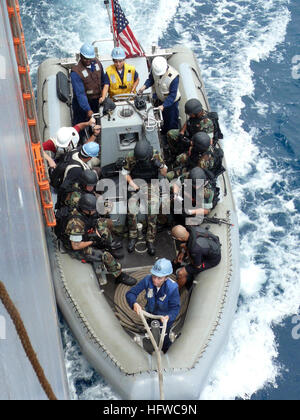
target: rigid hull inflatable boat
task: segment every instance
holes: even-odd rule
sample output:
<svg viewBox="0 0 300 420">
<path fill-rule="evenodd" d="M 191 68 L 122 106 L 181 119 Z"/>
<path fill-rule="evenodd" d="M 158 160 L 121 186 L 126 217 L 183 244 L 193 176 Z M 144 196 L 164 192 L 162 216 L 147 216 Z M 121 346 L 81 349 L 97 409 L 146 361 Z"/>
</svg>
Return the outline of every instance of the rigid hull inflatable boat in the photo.
<svg viewBox="0 0 300 420">
<path fill-rule="evenodd" d="M 159 399 L 161 395 L 158 377 L 158 362 L 148 337 L 143 333 L 143 326 L 139 318 L 127 305 L 125 295 L 129 287 L 123 284 L 115 285 L 109 280 L 106 285 L 100 285 L 92 266 L 71 258 L 59 245 L 53 233 L 49 229 L 47 239 L 58 305 L 87 359 L 123 399 Z M 240 284 L 239 273 L 239 242 L 237 217 L 228 175 L 227 171 L 218 178 L 221 198 L 212 215 L 229 222 L 209 225 L 211 232 L 219 236 L 222 246 L 222 258 L 219 265 L 200 274 L 190 295 L 183 287 L 181 294 L 181 311 L 174 327 L 174 334 L 177 338 L 166 354 L 161 355 L 164 395 L 165 399 L 198 399 L 217 356 L 224 346 L 236 307 Z M 119 158 L 125 157 L 129 151 L 134 149 L 136 142 L 146 137 L 153 147 L 163 153 L 159 114 L 155 110 L 151 102 L 151 88 L 144 92 L 146 111 L 137 111 L 130 95 L 118 98 L 115 109 L 106 115 L 101 115 L 101 167 L 112 164 Z M 72 126 L 70 108 L 71 98 L 70 69 L 77 61 L 73 59 L 48 59 L 40 65 L 38 72 L 38 116 L 40 128 L 44 141 L 54 135 L 61 126 Z M 149 69 L 146 61 L 162 55 L 180 73 L 180 114 L 182 125 L 185 121 L 184 105 L 189 98 L 199 98 L 205 110 L 210 110 L 197 61 L 191 50 L 183 46 L 176 46 L 169 49 L 159 50 L 154 47 L 146 56 L 127 59 L 138 71 L 141 83 L 147 79 Z M 156 259 L 163 257 L 173 259 L 176 255 L 175 243 L 171 237 L 170 231 L 166 228 L 158 232 L 156 240 L 156 257 L 150 257 L 147 252 L 139 251 L 129 254 L 125 251 L 125 258 L 121 260 L 123 269 L 139 280 L 148 274 Z M 118 209 L 127 205 L 120 195 L 116 198 L 111 216 L 115 224 L 121 226 L 125 225 L 125 216 Z M 109 56 L 98 56 L 105 70 L 112 62 Z M 143 243 L 142 231 L 139 242 Z"/>
</svg>

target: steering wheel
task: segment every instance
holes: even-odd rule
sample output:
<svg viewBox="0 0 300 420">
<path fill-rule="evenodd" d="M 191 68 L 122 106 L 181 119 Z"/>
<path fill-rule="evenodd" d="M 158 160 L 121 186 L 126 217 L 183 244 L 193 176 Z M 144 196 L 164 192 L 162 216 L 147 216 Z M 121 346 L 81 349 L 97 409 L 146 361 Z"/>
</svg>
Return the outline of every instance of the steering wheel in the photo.
<svg viewBox="0 0 300 420">
<path fill-rule="evenodd" d="M 133 93 L 123 93 L 121 94 L 117 94 L 112 97 L 113 100 L 120 100 L 126 98 L 133 98 L 137 95 Z"/>
</svg>

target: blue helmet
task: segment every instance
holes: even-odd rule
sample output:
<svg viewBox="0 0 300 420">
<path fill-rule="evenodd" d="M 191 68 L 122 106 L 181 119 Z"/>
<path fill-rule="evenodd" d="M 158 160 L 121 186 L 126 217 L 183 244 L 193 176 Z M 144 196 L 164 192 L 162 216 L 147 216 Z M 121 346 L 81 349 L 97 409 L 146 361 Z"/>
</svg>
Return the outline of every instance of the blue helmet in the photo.
<svg viewBox="0 0 300 420">
<path fill-rule="evenodd" d="M 82 156 L 86 158 L 89 157 L 97 157 L 99 153 L 100 147 L 99 149 L 99 144 L 95 142 L 88 142 L 82 146 L 82 148 L 80 152 Z"/>
<path fill-rule="evenodd" d="M 126 57 L 125 51 L 120 47 L 115 47 L 112 51 L 111 55 L 113 60 L 124 60 Z"/>
<path fill-rule="evenodd" d="M 173 269 L 171 261 L 165 258 L 162 258 L 157 260 L 151 270 L 151 274 L 155 275 L 153 276 L 162 277 L 167 276 L 173 273 Z"/>
<path fill-rule="evenodd" d="M 80 54 L 86 58 L 89 59 L 94 59 L 95 57 L 95 52 L 94 47 L 90 44 L 86 43 L 82 45 L 80 49 Z"/>
</svg>

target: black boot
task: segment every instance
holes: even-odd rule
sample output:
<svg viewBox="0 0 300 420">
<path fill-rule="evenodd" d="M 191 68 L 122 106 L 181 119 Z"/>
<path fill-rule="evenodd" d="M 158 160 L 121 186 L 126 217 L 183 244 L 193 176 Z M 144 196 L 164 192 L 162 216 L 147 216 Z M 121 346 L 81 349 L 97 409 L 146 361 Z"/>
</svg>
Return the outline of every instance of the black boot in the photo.
<svg viewBox="0 0 300 420">
<path fill-rule="evenodd" d="M 132 253 L 133 252 L 135 248 L 135 244 L 137 243 L 137 238 L 129 238 L 128 243 L 127 249 L 129 253 Z"/>
<path fill-rule="evenodd" d="M 123 247 L 122 241 L 115 239 L 113 239 L 110 246 L 111 248 L 111 249 L 115 250 L 119 249 Z"/>
<path fill-rule="evenodd" d="M 116 283 L 122 283 L 126 285 L 132 286 L 136 284 L 137 280 L 134 278 L 128 275 L 127 273 L 123 272 L 115 279 Z"/>
<path fill-rule="evenodd" d="M 147 241 L 146 244 L 148 249 L 148 253 L 150 256 L 154 256 L 155 254 L 155 250 L 154 243 L 152 242 Z"/>
</svg>

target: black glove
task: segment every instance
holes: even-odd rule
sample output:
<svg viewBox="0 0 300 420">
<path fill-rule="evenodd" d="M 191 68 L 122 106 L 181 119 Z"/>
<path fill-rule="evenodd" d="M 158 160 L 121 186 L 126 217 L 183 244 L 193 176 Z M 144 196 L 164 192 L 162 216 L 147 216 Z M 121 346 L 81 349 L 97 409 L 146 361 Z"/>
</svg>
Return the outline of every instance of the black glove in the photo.
<svg viewBox="0 0 300 420">
<path fill-rule="evenodd" d="M 89 241 L 93 241 L 93 245 L 98 248 L 104 248 L 106 245 L 104 240 L 98 236 L 96 232 L 95 232 L 93 233 L 88 234 L 87 239 Z"/>
<path fill-rule="evenodd" d="M 184 137 L 184 134 L 180 133 L 179 133 L 178 137 L 178 141 L 182 141 Z"/>
</svg>

